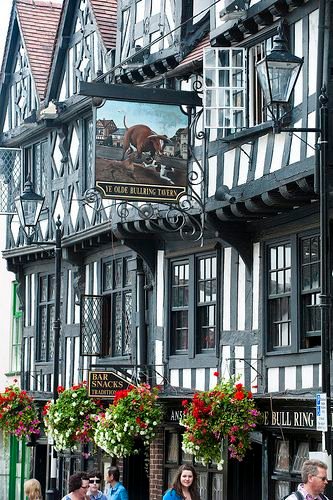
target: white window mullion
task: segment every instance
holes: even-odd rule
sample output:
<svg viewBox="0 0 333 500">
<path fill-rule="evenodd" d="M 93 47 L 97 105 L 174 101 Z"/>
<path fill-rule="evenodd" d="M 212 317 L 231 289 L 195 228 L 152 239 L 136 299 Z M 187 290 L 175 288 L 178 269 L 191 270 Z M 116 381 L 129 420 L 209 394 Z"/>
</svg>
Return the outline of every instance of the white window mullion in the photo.
<svg viewBox="0 0 333 500">
<path fill-rule="evenodd" d="M 204 51 L 204 123 L 206 128 L 219 128 L 226 132 L 235 132 L 245 127 L 245 103 L 246 81 L 246 49 L 238 47 L 236 48 L 209 48 Z"/>
</svg>

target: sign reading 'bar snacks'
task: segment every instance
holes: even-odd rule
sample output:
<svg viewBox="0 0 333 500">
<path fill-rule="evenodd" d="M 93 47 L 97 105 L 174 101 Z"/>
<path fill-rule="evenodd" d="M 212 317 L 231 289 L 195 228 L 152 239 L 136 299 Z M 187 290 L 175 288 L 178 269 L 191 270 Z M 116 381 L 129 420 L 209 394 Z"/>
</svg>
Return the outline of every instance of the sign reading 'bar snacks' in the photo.
<svg viewBox="0 0 333 500">
<path fill-rule="evenodd" d="M 88 393 L 90 397 L 110 399 L 114 397 L 115 393 L 120 390 L 127 389 L 134 384 L 131 384 L 127 381 L 114 372 L 99 371 L 90 371 L 88 379 Z"/>
</svg>

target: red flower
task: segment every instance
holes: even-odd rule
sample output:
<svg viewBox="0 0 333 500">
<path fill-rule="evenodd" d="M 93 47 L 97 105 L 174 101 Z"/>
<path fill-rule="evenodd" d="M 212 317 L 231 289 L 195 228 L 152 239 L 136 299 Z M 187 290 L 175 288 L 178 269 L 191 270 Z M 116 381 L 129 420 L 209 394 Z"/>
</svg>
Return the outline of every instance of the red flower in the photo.
<svg viewBox="0 0 333 500">
<path fill-rule="evenodd" d="M 116 405 L 117 404 L 119 400 L 124 398 L 128 395 L 130 391 L 127 389 L 123 389 L 125 390 L 120 390 L 115 392 L 114 401 L 114 405 Z"/>
<path fill-rule="evenodd" d="M 182 403 L 183 408 L 184 407 L 188 405 L 188 400 L 183 400 Z"/>
<path fill-rule="evenodd" d="M 216 371 L 212 374 L 216 377 L 219 377 L 220 375 L 221 374 L 217 371 Z"/>
<path fill-rule="evenodd" d="M 253 398 L 253 395 L 251 391 L 248 391 L 248 398 L 251 399 Z"/>
<path fill-rule="evenodd" d="M 238 390 L 235 394 L 234 398 L 237 400 L 239 400 L 239 401 L 244 399 L 244 393 L 239 391 Z"/>
<path fill-rule="evenodd" d="M 58 394 L 59 394 L 65 391 L 65 388 L 61 385 L 60 384 L 57 388 L 57 390 Z"/>
<path fill-rule="evenodd" d="M 239 383 L 235 386 L 237 390 L 237 391 L 241 391 L 243 387 L 244 386 L 240 383 Z"/>
</svg>

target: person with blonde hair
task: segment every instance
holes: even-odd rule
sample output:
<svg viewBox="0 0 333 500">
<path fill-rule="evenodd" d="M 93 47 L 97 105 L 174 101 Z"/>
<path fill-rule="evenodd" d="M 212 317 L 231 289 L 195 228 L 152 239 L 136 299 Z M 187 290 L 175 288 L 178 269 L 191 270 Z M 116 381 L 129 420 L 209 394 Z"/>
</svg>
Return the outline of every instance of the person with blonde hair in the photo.
<svg viewBox="0 0 333 500">
<path fill-rule="evenodd" d="M 42 500 L 42 495 L 41 486 L 40 482 L 36 479 L 32 478 L 33 479 L 27 480 L 24 484 L 24 492 L 26 496 L 27 496 L 29 500 Z"/>
</svg>

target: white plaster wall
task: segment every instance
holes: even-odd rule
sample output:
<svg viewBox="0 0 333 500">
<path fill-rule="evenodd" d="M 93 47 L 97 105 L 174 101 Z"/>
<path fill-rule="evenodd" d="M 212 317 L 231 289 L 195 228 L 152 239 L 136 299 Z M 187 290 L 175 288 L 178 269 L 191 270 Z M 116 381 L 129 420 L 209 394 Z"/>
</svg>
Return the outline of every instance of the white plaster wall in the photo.
<svg viewBox="0 0 333 500">
<path fill-rule="evenodd" d="M 0 366 L 0 390 L 2 392 L 8 381 L 4 373 L 9 372 L 10 366 L 10 352 L 9 345 L 10 347 L 11 324 L 11 311 L 12 289 L 11 284 L 15 279 L 15 275 L 12 273 L 7 271 L 5 258 L 4 260 L 1 255 L 0 262 L 0 281 L 1 285 L 0 300 L 0 328 L 1 348 L 2 354 Z M 0 247 L 1 251 L 5 249 L 6 226 L 6 218 L 4 215 L 0 215 Z"/>
</svg>

